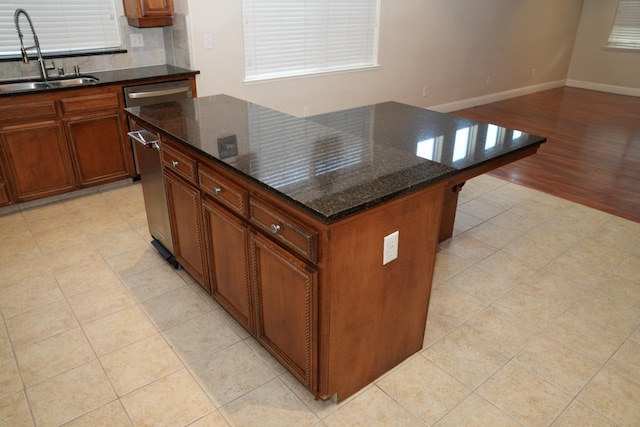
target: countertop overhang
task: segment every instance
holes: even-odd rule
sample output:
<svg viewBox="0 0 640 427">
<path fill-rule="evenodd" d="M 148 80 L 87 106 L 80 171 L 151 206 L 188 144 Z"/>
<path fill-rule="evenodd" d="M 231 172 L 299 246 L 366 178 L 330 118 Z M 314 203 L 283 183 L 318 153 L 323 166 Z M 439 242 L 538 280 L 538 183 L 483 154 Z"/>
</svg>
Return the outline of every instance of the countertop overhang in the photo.
<svg viewBox="0 0 640 427">
<path fill-rule="evenodd" d="M 395 102 L 389 102 L 305 118 L 299 118 L 226 95 L 212 96 L 125 109 L 127 114 L 172 137 L 183 145 L 219 165 L 247 179 L 328 224 L 394 199 L 437 184 L 445 184 L 463 172 L 543 143 L 545 138 L 491 124 L 474 121 Z"/>
</svg>

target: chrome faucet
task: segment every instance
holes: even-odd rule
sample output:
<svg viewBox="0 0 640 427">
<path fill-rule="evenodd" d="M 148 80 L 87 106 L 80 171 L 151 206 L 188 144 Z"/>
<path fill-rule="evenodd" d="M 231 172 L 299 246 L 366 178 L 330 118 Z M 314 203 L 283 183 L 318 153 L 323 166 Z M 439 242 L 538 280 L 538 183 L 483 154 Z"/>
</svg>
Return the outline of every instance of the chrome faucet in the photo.
<svg viewBox="0 0 640 427">
<path fill-rule="evenodd" d="M 55 69 L 55 65 L 47 67 L 43 58 L 39 42 L 31 19 L 27 12 L 21 8 L 17 8 L 14 14 L 14 22 L 20 41 L 20 47 L 23 63 L 29 63 L 30 61 L 27 52 L 27 50 L 35 48 L 37 52 L 40 73 L 42 80 L 48 80 L 48 69 Z M 24 47 L 23 34 L 21 31 L 19 22 L 20 14 L 22 14 L 27 18 L 33 35 L 34 42 L 34 46 Z"/>
</svg>

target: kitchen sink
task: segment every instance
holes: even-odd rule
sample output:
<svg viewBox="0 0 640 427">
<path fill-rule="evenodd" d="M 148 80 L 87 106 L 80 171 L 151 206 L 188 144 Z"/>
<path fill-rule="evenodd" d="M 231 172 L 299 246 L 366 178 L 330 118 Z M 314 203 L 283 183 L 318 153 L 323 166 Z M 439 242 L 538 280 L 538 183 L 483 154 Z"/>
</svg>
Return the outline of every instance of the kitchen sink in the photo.
<svg viewBox="0 0 640 427">
<path fill-rule="evenodd" d="M 61 77 L 45 81 L 39 80 L 35 81 L 31 79 L 27 80 L 22 80 L 0 81 L 0 93 L 4 93 L 23 92 L 43 90 L 54 88 L 60 88 L 91 85 L 96 83 L 100 80 L 92 76 L 71 76 L 69 77 Z"/>
</svg>

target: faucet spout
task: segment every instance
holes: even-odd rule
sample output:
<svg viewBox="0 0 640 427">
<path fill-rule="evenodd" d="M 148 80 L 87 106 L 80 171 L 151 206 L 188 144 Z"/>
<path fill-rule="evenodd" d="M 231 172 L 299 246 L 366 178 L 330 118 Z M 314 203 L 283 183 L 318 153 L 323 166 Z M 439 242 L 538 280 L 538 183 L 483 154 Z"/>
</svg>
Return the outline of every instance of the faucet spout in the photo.
<svg viewBox="0 0 640 427">
<path fill-rule="evenodd" d="M 15 9 L 14 18 L 15 25 L 20 41 L 20 47 L 23 63 L 29 63 L 30 61 L 28 55 L 27 50 L 35 48 L 36 49 L 38 58 L 40 75 L 43 80 L 48 80 L 47 68 L 43 58 L 39 42 L 31 19 L 27 11 L 21 8 Z M 34 46 L 26 47 L 24 45 L 23 34 L 20 28 L 19 18 L 21 14 L 25 16 L 30 26 L 34 41 Z"/>
</svg>

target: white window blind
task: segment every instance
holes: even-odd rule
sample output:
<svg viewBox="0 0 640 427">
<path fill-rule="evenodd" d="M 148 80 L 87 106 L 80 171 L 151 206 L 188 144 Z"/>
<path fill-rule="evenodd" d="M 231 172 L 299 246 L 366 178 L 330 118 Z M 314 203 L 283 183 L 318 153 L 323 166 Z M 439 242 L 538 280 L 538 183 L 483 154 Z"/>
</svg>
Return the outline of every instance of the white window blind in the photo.
<svg viewBox="0 0 640 427">
<path fill-rule="evenodd" d="M 378 23 L 378 0 L 242 0 L 245 60 L 245 77 L 246 81 L 321 73 L 377 66 Z"/>
<path fill-rule="evenodd" d="M 121 48 L 121 42 L 114 0 L 32 0 L 10 1 L 2 0 L 0 4 L 0 57 L 20 57 L 20 45 L 17 31 L 14 22 L 14 13 L 16 9 L 21 8 L 27 11 L 33 23 L 43 53 L 69 53 L 75 51 L 91 51 Z M 32 32 L 28 21 L 24 15 L 20 15 L 20 28 L 24 36 L 25 47 L 34 46 Z M 35 49 L 28 51 L 30 56 L 35 55 Z"/>
<path fill-rule="evenodd" d="M 640 49 L 640 0 L 620 0 L 612 29 L 608 41 L 608 45 L 614 47 L 619 47 L 636 49 Z"/>
</svg>

